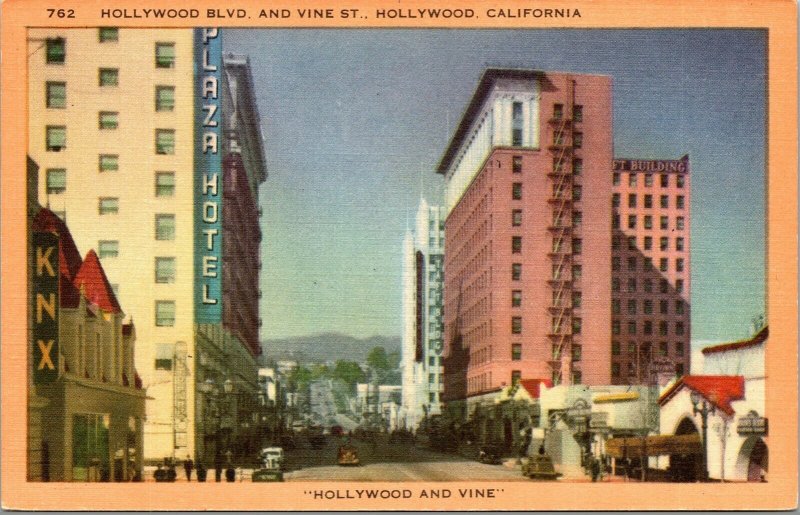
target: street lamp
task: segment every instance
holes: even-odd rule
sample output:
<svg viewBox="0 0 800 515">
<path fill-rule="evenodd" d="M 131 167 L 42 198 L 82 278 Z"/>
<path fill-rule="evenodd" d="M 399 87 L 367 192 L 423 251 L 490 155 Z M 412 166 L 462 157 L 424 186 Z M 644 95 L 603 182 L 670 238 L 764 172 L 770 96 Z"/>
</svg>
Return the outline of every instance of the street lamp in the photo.
<svg viewBox="0 0 800 515">
<path fill-rule="evenodd" d="M 690 397 L 693 407 L 693 415 L 700 414 L 702 423 L 703 464 L 704 481 L 709 481 L 708 458 L 707 431 L 708 426 L 707 422 L 709 414 L 715 414 L 715 408 L 713 404 L 707 402 L 700 394 L 695 391 L 691 391 Z"/>
</svg>

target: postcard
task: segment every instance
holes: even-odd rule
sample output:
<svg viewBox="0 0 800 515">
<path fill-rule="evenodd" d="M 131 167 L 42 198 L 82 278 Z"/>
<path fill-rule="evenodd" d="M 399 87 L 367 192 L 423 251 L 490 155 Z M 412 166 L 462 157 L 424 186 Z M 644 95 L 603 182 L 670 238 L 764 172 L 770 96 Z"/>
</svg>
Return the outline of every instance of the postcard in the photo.
<svg viewBox="0 0 800 515">
<path fill-rule="evenodd" d="M 660 2 L 383 0 L 272 2 L 56 2 L 8 0 L 2 4 L 2 460 L 4 508 L 54 510 L 675 510 L 791 509 L 797 506 L 797 6 L 787 1 Z"/>
</svg>

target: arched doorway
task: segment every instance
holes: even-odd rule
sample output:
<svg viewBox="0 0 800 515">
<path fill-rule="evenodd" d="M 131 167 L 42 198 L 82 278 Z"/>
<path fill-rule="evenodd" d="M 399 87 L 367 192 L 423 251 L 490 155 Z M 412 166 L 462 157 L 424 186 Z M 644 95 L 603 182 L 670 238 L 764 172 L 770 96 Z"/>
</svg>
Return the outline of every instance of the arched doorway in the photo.
<svg viewBox="0 0 800 515">
<path fill-rule="evenodd" d="M 736 468 L 737 476 L 748 481 L 758 482 L 766 479 L 768 468 L 768 447 L 762 438 L 754 436 L 745 440 L 738 455 Z"/>
<path fill-rule="evenodd" d="M 698 449 L 693 452 L 685 454 L 674 454 L 669 456 L 669 465 L 670 477 L 672 481 L 681 482 L 694 482 L 703 477 L 703 467 L 702 444 L 700 444 Z M 699 434 L 697 428 L 690 418 L 684 417 L 676 429 L 675 435 L 686 435 Z"/>
</svg>

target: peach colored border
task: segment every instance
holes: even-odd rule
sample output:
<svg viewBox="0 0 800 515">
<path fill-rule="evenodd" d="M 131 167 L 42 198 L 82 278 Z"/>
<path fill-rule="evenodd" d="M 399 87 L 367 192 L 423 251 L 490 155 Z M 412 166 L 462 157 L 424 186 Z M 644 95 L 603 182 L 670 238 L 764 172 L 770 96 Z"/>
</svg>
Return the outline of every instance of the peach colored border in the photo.
<svg viewBox="0 0 800 515">
<path fill-rule="evenodd" d="M 338 7 L 341 2 L 318 0 L 227 1 L 193 0 L 119 0 L 112 2 L 97 0 L 7 0 L 2 5 L 2 171 L 0 175 L 2 258 L 0 265 L 2 276 L 2 507 L 24 509 L 105 509 L 342 510 L 433 509 L 437 510 L 670 509 L 785 509 L 797 506 L 797 253 L 797 5 L 791 0 L 726 0 L 711 2 L 680 0 L 552 0 L 545 5 L 515 0 L 502 0 L 496 7 L 579 7 L 582 18 L 510 21 L 483 18 L 464 22 L 384 20 L 267 21 L 273 26 L 360 27 L 572 27 L 642 28 L 651 27 L 756 27 L 769 29 L 769 58 L 768 233 L 768 304 L 770 332 L 767 411 L 770 418 L 770 483 L 746 485 L 656 484 L 427 483 L 368 484 L 372 487 L 401 487 L 417 492 L 422 488 L 493 487 L 504 489 L 495 499 L 463 500 L 459 499 L 394 501 L 314 501 L 302 493 L 311 487 L 343 490 L 357 485 L 351 483 L 215 484 L 129 484 L 25 483 L 26 358 L 25 347 L 25 248 L 24 244 L 26 117 L 26 26 L 94 26 L 111 24 L 99 18 L 99 7 L 195 7 L 199 9 L 233 7 L 263 8 Z M 475 0 L 349 0 L 344 7 L 361 8 L 471 7 L 479 11 L 489 4 Z M 237 20 L 202 20 L 147 22 L 147 26 L 237 26 Z M 47 19 L 47 7 L 75 8 L 76 18 L 71 20 Z M 114 20 L 117 26 L 143 26 L 135 20 Z M 248 26 L 268 26 L 252 18 Z"/>
</svg>

